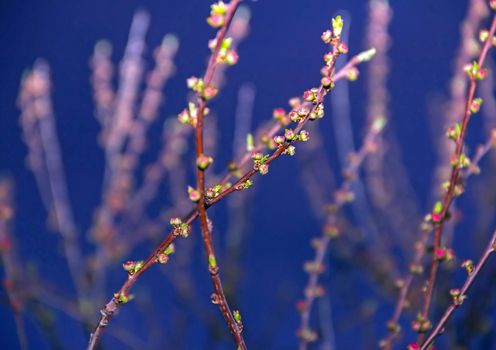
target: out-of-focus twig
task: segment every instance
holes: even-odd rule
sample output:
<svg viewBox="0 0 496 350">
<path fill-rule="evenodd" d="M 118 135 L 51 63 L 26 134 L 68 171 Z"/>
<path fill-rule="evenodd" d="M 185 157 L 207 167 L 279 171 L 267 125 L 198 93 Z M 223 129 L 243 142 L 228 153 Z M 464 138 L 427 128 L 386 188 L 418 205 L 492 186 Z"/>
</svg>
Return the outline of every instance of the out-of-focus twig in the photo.
<svg viewBox="0 0 496 350">
<path fill-rule="evenodd" d="M 11 231 L 13 220 L 15 216 L 13 201 L 13 185 L 10 180 L 2 177 L 0 180 L 0 256 L 4 271 L 5 277 L 2 283 L 8 298 L 10 306 L 13 312 L 17 331 L 17 335 L 20 349 L 24 350 L 28 350 L 28 343 L 24 323 L 22 319 L 22 315 L 24 304 L 23 296 L 21 295 L 22 285 L 22 270 L 19 265 L 19 261 L 15 255 L 15 249 Z"/>
<path fill-rule="evenodd" d="M 349 164 L 343 172 L 345 180 L 340 187 L 335 193 L 333 202 L 329 206 L 328 213 L 326 217 L 326 224 L 321 238 L 314 240 L 316 253 L 313 260 L 305 263 L 305 270 L 309 275 L 309 279 L 305 291 L 305 300 L 299 303 L 300 315 L 300 326 L 298 333 L 300 340 L 300 349 L 306 349 L 309 342 L 317 340 L 317 334 L 309 329 L 311 309 L 315 299 L 323 294 L 323 288 L 317 284 L 319 276 L 325 269 L 323 263 L 327 248 L 331 240 L 339 235 L 339 229 L 337 225 L 337 213 L 340 208 L 353 200 L 353 192 L 350 191 L 351 184 L 358 176 L 358 170 L 368 154 L 373 152 L 376 148 L 375 141 L 385 126 L 385 119 L 378 118 L 372 124 L 364 140 L 362 147 L 358 150 L 356 154 L 352 154 L 349 159 Z"/>
<path fill-rule="evenodd" d="M 22 112 L 20 121 L 28 148 L 28 159 L 36 159 L 37 165 L 31 168 L 39 180 L 38 185 L 43 196 L 51 222 L 62 237 L 65 257 L 68 263 L 70 273 L 80 299 L 84 297 L 87 289 L 87 284 L 84 276 L 85 270 L 82 257 L 67 188 L 59 143 L 56 130 L 54 114 L 50 95 L 51 86 L 49 66 L 44 62 L 40 60 L 35 63 L 32 71 L 26 74 L 22 82 L 19 103 Z M 36 140 L 35 144 L 32 140 Z"/>
</svg>

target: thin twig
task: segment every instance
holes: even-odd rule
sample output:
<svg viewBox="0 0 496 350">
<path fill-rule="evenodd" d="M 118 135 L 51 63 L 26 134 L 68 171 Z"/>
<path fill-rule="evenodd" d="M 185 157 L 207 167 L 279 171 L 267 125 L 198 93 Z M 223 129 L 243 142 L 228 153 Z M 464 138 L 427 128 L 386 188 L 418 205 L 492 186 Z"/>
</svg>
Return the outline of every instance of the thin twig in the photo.
<svg viewBox="0 0 496 350">
<path fill-rule="evenodd" d="M 29 349 L 25 327 L 22 317 L 23 305 L 23 299 L 21 295 L 22 287 L 20 283 L 22 277 L 22 273 L 18 260 L 15 255 L 15 249 L 11 231 L 11 226 L 15 215 L 13 203 L 13 185 L 11 181 L 4 178 L 0 178 L 0 261 L 2 262 L 5 277 L 2 283 L 7 295 L 10 306 L 13 312 L 14 316 L 19 344 L 20 349 L 25 350 Z"/>
<path fill-rule="evenodd" d="M 344 171 L 344 181 L 338 190 L 336 190 L 334 201 L 330 205 L 331 209 L 326 218 L 326 225 L 321 238 L 317 240 L 315 256 L 312 261 L 305 264 L 305 268 L 309 275 L 308 282 L 305 288 L 305 298 L 303 302 L 299 303 L 300 313 L 300 327 L 298 333 L 300 340 L 300 350 L 306 350 L 309 342 L 316 340 L 317 334 L 309 329 L 312 306 L 314 301 L 321 293 L 318 284 L 319 275 L 324 271 L 324 267 L 323 262 L 331 239 L 337 235 L 337 214 L 338 210 L 350 201 L 350 190 L 352 183 L 358 178 L 358 170 L 363 163 L 367 155 L 374 151 L 376 139 L 383 129 L 384 125 L 384 119 L 379 119 L 372 123 L 360 149 L 350 157 L 348 165 Z"/>
</svg>

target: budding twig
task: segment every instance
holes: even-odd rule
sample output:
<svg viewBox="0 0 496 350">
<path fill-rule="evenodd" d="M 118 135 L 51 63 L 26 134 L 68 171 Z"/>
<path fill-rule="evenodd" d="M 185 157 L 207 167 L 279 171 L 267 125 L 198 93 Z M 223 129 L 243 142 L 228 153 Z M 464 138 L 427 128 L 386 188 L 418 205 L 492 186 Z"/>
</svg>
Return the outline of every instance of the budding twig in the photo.
<svg viewBox="0 0 496 350">
<path fill-rule="evenodd" d="M 326 66 L 323 71 L 323 76 L 320 87 L 307 91 L 304 96 L 309 102 L 301 109 L 291 111 L 297 124 L 294 130 L 286 130 L 285 136 L 276 136 L 279 142 L 276 150 L 269 155 L 263 156 L 263 164 L 267 170 L 268 165 L 283 154 L 287 154 L 295 141 L 299 140 L 304 141 L 308 140 L 308 133 L 303 128 L 307 122 L 323 116 L 323 99 L 332 88 L 334 83 L 332 79 L 336 60 L 340 53 L 348 49 L 344 43 L 334 44 L 334 51 L 325 55 Z M 173 229 L 146 260 L 140 262 L 140 268 L 133 272 L 112 299 L 101 309 L 101 317 L 90 339 L 88 349 L 95 349 L 102 335 L 104 329 L 112 319 L 119 307 L 129 301 L 129 291 L 143 273 L 156 263 L 158 256 L 172 244 L 178 236 Z M 205 211 L 210 207 L 235 191 L 246 188 L 249 181 L 257 172 L 264 173 L 262 167 L 255 166 L 243 175 L 231 186 L 225 189 L 222 185 L 219 192 L 212 199 L 204 201 L 203 207 Z M 179 117 L 188 123 L 195 124 L 198 120 L 191 121 L 192 114 L 198 116 L 198 109 L 190 104 L 190 110 L 182 112 Z M 350 66 L 369 60 L 373 57 L 374 51 L 370 50 L 361 53 L 355 57 L 354 62 Z M 185 224 L 189 225 L 199 217 L 199 210 L 192 209 L 181 221 Z M 207 86 L 203 83 L 211 80 L 211 75 L 205 75 L 205 79 L 199 84 L 199 79 L 190 82 L 193 88 L 203 88 Z M 191 188 L 190 198 L 196 201 L 204 200 L 197 190 Z M 198 167 L 206 168 L 210 162 L 207 158 L 201 157 L 197 162 Z M 209 254 L 209 265 L 216 266 L 215 254 L 211 259 Z M 238 314 L 232 313 L 236 323 L 240 323 Z M 209 89 L 209 94 L 214 93 L 214 89 Z M 203 154 L 199 148 L 196 154 Z M 202 101 L 207 97 L 203 96 Z"/>
<path fill-rule="evenodd" d="M 219 269 L 216 260 L 211 231 L 206 213 L 205 178 L 205 171 L 211 162 L 211 158 L 205 156 L 204 151 L 203 125 L 206 112 L 206 98 L 203 91 L 197 91 L 197 116 L 195 130 L 195 148 L 197 160 L 197 169 L 196 173 L 197 181 L 197 189 L 200 193 L 200 197 L 197 205 L 200 222 L 202 237 L 206 254 L 208 258 L 208 265 L 214 289 L 214 297 L 221 311 L 238 348 L 239 349 L 247 349 L 242 334 L 242 328 L 240 324 L 236 319 L 227 302 L 219 274 Z M 226 39 L 225 37 L 230 24 L 236 10 L 239 4 L 239 0 L 232 0 L 229 4 L 227 8 L 216 12 L 213 4 L 212 9 L 212 16 L 223 16 L 223 24 L 217 34 L 215 41 L 215 46 L 212 52 L 203 81 L 205 90 L 210 88 L 217 89 L 210 85 L 214 76 L 215 71 L 220 62 L 219 59 L 220 51 Z M 226 5 L 218 3 L 218 7 Z"/>
<path fill-rule="evenodd" d="M 340 187 L 335 193 L 334 201 L 330 205 L 329 213 L 326 218 L 326 223 L 322 237 L 316 240 L 315 249 L 315 256 L 313 261 L 305 263 L 305 268 L 309 275 L 308 283 L 305 289 L 305 299 L 298 304 L 300 311 L 300 326 L 298 333 L 300 340 L 300 350 L 307 349 L 308 343 L 316 340 L 317 334 L 310 330 L 309 326 L 312 307 L 315 298 L 321 295 L 321 289 L 318 285 L 318 279 L 324 268 L 323 263 L 328 246 L 331 240 L 339 235 L 339 229 L 337 226 L 337 213 L 341 207 L 353 200 L 353 194 L 350 190 L 351 185 L 356 179 L 358 175 L 358 170 L 363 163 L 367 155 L 375 150 L 375 140 L 382 131 L 385 125 L 385 119 L 379 118 L 372 123 L 361 148 L 355 154 L 351 155 L 348 165 L 344 171 L 344 181 Z"/>
<path fill-rule="evenodd" d="M 456 195 L 455 191 L 458 184 L 461 171 L 467 164 L 463 151 L 464 142 L 468 124 L 474 109 L 473 106 L 475 92 L 477 85 L 477 81 L 483 79 L 487 74 L 483 66 L 492 43 L 492 38 L 496 31 L 496 16 L 493 15 L 492 23 L 488 34 L 488 38 L 483 45 L 481 52 L 477 61 L 467 67 L 466 71 L 469 76 L 470 82 L 467 93 L 464 114 L 463 118 L 458 131 L 454 138 L 455 144 L 455 151 L 452 157 L 452 168 L 448 186 L 439 209 L 437 218 L 434 219 L 434 255 L 441 246 L 441 242 L 444 223 L 446 219 L 451 205 Z M 433 254 L 427 285 L 427 289 L 424 296 L 423 307 L 420 315 L 422 319 L 427 320 L 429 313 L 431 303 L 439 265 L 439 261 Z M 420 345 L 422 342 L 424 333 L 420 333 L 416 342 Z"/>
<path fill-rule="evenodd" d="M 386 350 L 391 349 L 401 330 L 399 323 L 400 318 L 407 303 L 407 297 L 411 286 L 416 275 L 424 271 L 421 264 L 427 250 L 427 246 L 429 239 L 429 234 L 432 230 L 432 225 L 426 221 L 421 224 L 421 238 L 415 243 L 415 253 L 409 266 L 409 270 L 407 276 L 401 280 L 400 289 L 393 314 L 388 322 L 388 326 L 389 334 L 386 339 L 381 341 L 381 347 Z M 465 184 L 472 174 L 478 174 L 478 166 L 483 157 L 492 149 L 494 148 L 495 142 L 491 137 L 484 145 L 479 146 L 472 160 L 470 167 L 466 168 L 461 174 L 462 180 Z"/>
<path fill-rule="evenodd" d="M 427 350 L 434 341 L 443 331 L 446 324 L 454 312 L 463 302 L 469 289 L 475 281 L 480 272 L 487 262 L 492 253 L 494 253 L 496 249 L 496 231 L 495 231 L 487 246 L 478 263 L 472 271 L 469 271 L 467 278 L 461 289 L 452 291 L 453 300 L 451 305 L 447 308 L 431 333 L 423 343 L 421 346 L 420 350 Z"/>
</svg>

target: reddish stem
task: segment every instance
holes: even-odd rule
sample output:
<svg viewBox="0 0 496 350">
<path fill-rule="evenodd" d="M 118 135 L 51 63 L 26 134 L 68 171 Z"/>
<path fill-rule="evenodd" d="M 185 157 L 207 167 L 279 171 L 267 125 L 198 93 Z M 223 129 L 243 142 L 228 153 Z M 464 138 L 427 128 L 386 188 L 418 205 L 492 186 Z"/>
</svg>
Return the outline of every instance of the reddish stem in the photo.
<svg viewBox="0 0 496 350">
<path fill-rule="evenodd" d="M 432 301 L 433 293 L 440 261 L 434 255 L 441 246 L 441 241 L 444 223 L 455 196 L 455 187 L 458 183 L 460 173 L 461 169 L 457 166 L 453 166 L 451 173 L 448 189 L 445 194 L 442 201 L 443 206 L 441 214 L 441 221 L 435 225 L 434 232 L 433 259 L 431 265 L 427 285 L 427 289 L 424 298 L 423 308 L 421 314 L 422 319 L 427 320 Z M 456 147 L 453 157 L 458 160 L 463 150 L 464 141 L 471 114 L 471 105 L 474 98 L 477 82 L 473 74 L 470 74 L 470 82 L 467 94 L 464 113 L 459 137 L 455 141 Z M 483 67 L 486 58 L 489 50 L 493 42 L 489 39 L 484 42 L 484 44 L 478 59 L 478 63 L 479 67 Z M 496 31 L 496 16 L 493 16 L 488 38 L 493 37 Z M 418 345 L 422 344 L 424 333 L 420 333 L 417 340 Z"/>
<path fill-rule="evenodd" d="M 430 335 L 422 345 L 420 350 L 427 350 L 434 341 L 443 331 L 446 324 L 454 312 L 461 304 L 462 299 L 465 297 L 467 292 L 472 285 L 482 269 L 487 262 L 491 254 L 495 252 L 496 246 L 496 230 L 478 263 L 475 268 L 468 276 L 464 284 L 460 290 L 459 296 L 454 297 L 452 304 L 448 307 L 439 321 L 434 328 Z"/>
<path fill-rule="evenodd" d="M 210 272 L 216 300 L 231 333 L 234 338 L 238 349 L 247 349 L 242 335 L 242 330 L 234 318 L 233 314 L 230 309 L 225 296 L 217 264 L 212 267 L 211 260 L 215 258 L 215 252 L 213 244 L 211 231 L 209 227 L 206 211 L 205 184 L 205 170 L 198 166 L 196 171 L 197 181 L 197 189 L 200 193 L 200 199 L 197 206 L 198 213 L 200 220 L 201 231 L 204 247 L 209 263 L 209 272 Z M 225 18 L 224 24 L 219 31 L 216 38 L 217 43 L 210 58 L 204 78 L 205 86 L 209 87 L 218 64 L 218 57 L 220 48 L 232 19 L 239 3 L 239 0 L 233 0 L 229 5 Z M 206 105 L 206 101 L 198 93 L 198 115 L 195 130 L 196 158 L 204 156 L 204 146 L 203 127 Z"/>
<path fill-rule="evenodd" d="M 157 246 L 144 262 L 142 267 L 126 281 L 115 295 L 117 296 L 122 295 L 127 297 L 131 288 L 134 284 L 141 276 L 145 272 L 156 263 L 157 256 L 173 243 L 177 237 L 172 229 L 161 243 Z M 90 338 L 90 341 L 87 349 L 91 350 L 95 349 L 99 342 L 105 328 L 123 303 L 119 299 L 114 296 L 100 311 L 101 315 L 99 322 Z M 241 184 L 248 180 L 256 174 L 258 171 L 252 168 L 245 173 L 234 185 L 222 192 L 216 197 L 209 201 L 205 201 L 204 207 L 206 211 L 210 207 L 238 189 Z M 318 91 L 315 103 L 310 110 L 308 115 L 301 121 L 298 124 L 294 130 L 295 134 L 299 133 L 309 120 L 309 115 L 315 110 L 316 106 L 321 105 L 328 91 L 321 85 Z M 294 141 L 290 141 L 283 144 L 272 153 L 264 164 L 269 164 L 283 154 L 286 149 Z M 200 216 L 197 209 L 192 209 L 181 221 L 189 225 Z M 356 55 L 340 72 L 345 76 L 347 71 L 352 67 L 362 62 Z M 331 72 L 333 71 L 335 63 L 335 58 L 328 63 Z"/>
</svg>

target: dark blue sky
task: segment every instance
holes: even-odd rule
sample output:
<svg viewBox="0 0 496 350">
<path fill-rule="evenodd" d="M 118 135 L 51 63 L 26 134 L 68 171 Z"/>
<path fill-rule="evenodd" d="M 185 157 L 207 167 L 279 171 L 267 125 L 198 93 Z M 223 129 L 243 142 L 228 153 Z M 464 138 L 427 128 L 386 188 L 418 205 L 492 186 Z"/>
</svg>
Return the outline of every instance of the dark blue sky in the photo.
<svg viewBox="0 0 496 350">
<path fill-rule="evenodd" d="M 95 140 L 100 127 L 94 117 L 88 64 L 95 42 L 106 37 L 114 46 L 114 63 L 122 57 L 133 13 L 140 8 L 151 13 L 151 26 L 147 38 L 147 64 L 151 67 L 151 49 L 159 44 L 163 35 L 170 32 L 175 33 L 181 41 L 176 61 L 178 71 L 166 88 L 166 103 L 149 137 L 159 139 L 162 120 L 181 111 L 186 101 L 186 77 L 203 73 L 208 52 L 207 42 L 215 33 L 205 24 L 210 2 L 197 0 L 185 1 L 158 0 L 135 1 L 98 0 L 74 1 L 16 1 L 2 0 L 0 6 L 0 171 L 15 178 L 17 214 L 15 233 L 21 255 L 28 261 L 36 261 L 40 274 L 56 284 L 64 284 L 63 291 L 71 294 L 63 259 L 58 255 L 58 236 L 46 233 L 46 216 L 32 175 L 25 167 L 26 148 L 21 139 L 16 101 L 21 75 L 39 57 L 45 58 L 52 68 L 54 106 L 67 179 L 76 222 L 82 234 L 88 230 L 94 209 L 99 201 L 103 167 L 103 155 Z M 244 271 L 239 287 L 238 305 L 244 316 L 248 343 L 259 349 L 292 349 L 296 343 L 297 314 L 292 307 L 301 294 L 306 278 L 300 267 L 311 255 L 309 239 L 319 233 L 320 223 L 310 209 L 301 185 L 297 160 L 284 158 L 272 166 L 269 176 L 257 179 L 249 211 L 250 229 L 242 257 Z M 241 85 L 249 82 L 256 88 L 253 124 L 258 125 L 269 118 L 274 107 L 286 106 L 288 99 L 314 85 L 318 79 L 323 49 L 319 34 L 329 26 L 331 17 L 340 11 L 351 21 L 349 46 L 352 54 L 365 50 L 366 0 L 296 0 L 286 1 L 260 0 L 246 2 L 252 11 L 251 32 L 239 49 L 240 63 L 229 70 L 226 87 L 212 105 L 218 117 L 220 135 L 219 152 L 215 168 L 219 172 L 230 157 L 236 96 Z M 390 51 L 391 71 L 388 85 L 391 92 L 391 127 L 397 135 L 413 187 L 417 192 L 420 214 L 432 205 L 427 200 L 435 160 L 429 118 L 437 118 L 435 102 L 445 98 L 454 55 L 459 39 L 459 25 L 464 15 L 466 1 L 439 1 L 411 0 L 407 1 L 391 1 L 394 15 L 391 25 L 392 46 Z M 365 107 L 365 83 L 360 79 L 350 87 L 351 115 L 356 143 L 362 138 Z M 83 348 L 87 338 L 76 322 L 56 312 L 58 332 L 68 349 Z M 208 300 L 210 288 L 196 229 L 193 269 L 199 297 Z M 196 340 L 187 342 L 187 348 L 209 348 L 208 337 L 198 318 L 189 310 L 184 312 L 191 320 L 188 337 L 197 336 Z M 9 349 L 17 346 L 12 319 L 6 306 L 0 304 L 0 335 Z M 162 274 L 154 267 L 139 285 L 171 298 Z M 26 318 L 32 349 L 50 348 L 33 318 L 29 314 Z M 115 324 L 122 329 L 142 328 L 136 309 L 123 309 Z M 169 329 L 173 321 L 167 311 L 178 307 L 163 297 L 155 310 L 164 329 Z M 337 167 L 330 122 L 327 118 L 318 127 L 326 138 L 330 165 Z M 338 349 L 363 348 L 362 338 L 355 344 L 355 333 L 344 329 L 337 337 Z M 367 297 L 358 292 L 344 301 L 338 292 L 333 304 L 339 316 L 346 315 L 345 305 Z M 224 236 L 228 221 L 222 204 L 213 214 L 218 223 L 220 238 Z M 375 330 L 383 336 L 385 320 L 390 310 L 390 304 L 377 315 Z M 477 120 L 469 141 L 475 144 L 485 139 Z M 118 268 L 109 283 L 109 291 L 117 288 L 125 275 Z M 144 257 L 152 246 L 146 245 L 133 252 L 133 258 Z M 365 285 L 364 290 L 374 292 L 368 280 L 355 277 L 357 286 Z M 109 336 L 109 348 L 120 348 Z M 84 246 L 89 253 L 93 248 L 89 243 Z M 215 308 L 204 303 L 217 316 Z M 333 188 L 322 188 L 330 194 Z"/>
</svg>

